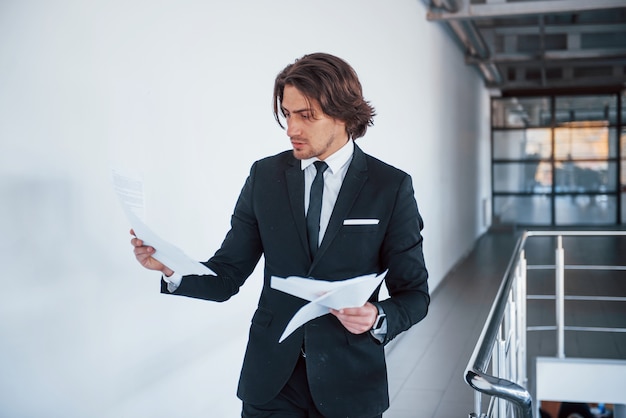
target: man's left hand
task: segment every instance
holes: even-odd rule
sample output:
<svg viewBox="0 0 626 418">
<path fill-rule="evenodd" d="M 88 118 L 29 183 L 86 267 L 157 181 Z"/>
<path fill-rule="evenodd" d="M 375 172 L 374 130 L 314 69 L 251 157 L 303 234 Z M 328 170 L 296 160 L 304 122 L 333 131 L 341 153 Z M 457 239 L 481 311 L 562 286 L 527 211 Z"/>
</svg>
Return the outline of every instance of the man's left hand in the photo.
<svg viewBox="0 0 626 418">
<path fill-rule="evenodd" d="M 348 331 L 354 334 L 361 334 L 371 330 L 378 315 L 378 310 L 374 304 L 367 302 L 364 306 L 355 308 L 345 308 L 338 310 L 330 309 L 330 313 L 336 317 Z"/>
</svg>

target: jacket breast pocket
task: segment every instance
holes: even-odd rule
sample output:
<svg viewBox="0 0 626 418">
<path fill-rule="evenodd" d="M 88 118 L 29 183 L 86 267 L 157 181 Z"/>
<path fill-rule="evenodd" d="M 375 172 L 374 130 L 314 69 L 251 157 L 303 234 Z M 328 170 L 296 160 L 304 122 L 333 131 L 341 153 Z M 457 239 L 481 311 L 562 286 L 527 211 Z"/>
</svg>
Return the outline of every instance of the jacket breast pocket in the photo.
<svg viewBox="0 0 626 418">
<path fill-rule="evenodd" d="M 351 233 L 370 233 L 378 231 L 380 222 L 380 220 L 376 218 L 354 218 L 350 218 L 344 219 L 342 227 L 342 232 Z"/>
<path fill-rule="evenodd" d="M 342 233 L 350 234 L 369 233 L 376 233 L 379 229 L 379 224 L 354 224 L 350 225 L 344 224 L 342 227 Z"/>
</svg>

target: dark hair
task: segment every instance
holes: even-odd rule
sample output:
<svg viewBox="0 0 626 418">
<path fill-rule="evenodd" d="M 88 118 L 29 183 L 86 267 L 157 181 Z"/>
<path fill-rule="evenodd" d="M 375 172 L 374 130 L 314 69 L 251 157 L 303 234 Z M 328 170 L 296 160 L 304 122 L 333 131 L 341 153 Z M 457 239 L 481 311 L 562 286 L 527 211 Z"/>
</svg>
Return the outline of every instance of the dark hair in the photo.
<svg viewBox="0 0 626 418">
<path fill-rule="evenodd" d="M 332 55 L 323 53 L 315 53 L 306 55 L 284 68 L 276 78 L 274 87 L 273 108 L 274 115 L 280 126 L 284 128 L 280 120 L 280 104 L 283 99 L 284 87 L 289 84 L 297 89 L 309 99 L 316 100 L 325 114 L 331 117 L 345 122 L 348 134 L 354 139 L 364 136 L 368 127 L 373 125 L 374 109 L 362 96 L 362 87 L 354 70 L 348 63 L 341 59 Z"/>
</svg>

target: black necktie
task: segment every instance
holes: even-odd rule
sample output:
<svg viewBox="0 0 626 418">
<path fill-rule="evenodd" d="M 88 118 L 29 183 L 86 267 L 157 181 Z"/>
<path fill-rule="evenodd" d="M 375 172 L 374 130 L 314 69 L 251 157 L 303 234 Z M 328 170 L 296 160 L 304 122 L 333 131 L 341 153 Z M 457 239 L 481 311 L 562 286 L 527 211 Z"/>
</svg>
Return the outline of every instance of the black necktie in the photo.
<svg viewBox="0 0 626 418">
<path fill-rule="evenodd" d="M 317 170 L 317 173 L 311 186 L 309 205 L 307 213 L 307 228 L 310 252 L 313 259 L 318 249 L 319 242 L 320 220 L 324 183 L 323 174 L 328 167 L 328 166 L 324 161 L 317 161 L 314 163 Z"/>
</svg>

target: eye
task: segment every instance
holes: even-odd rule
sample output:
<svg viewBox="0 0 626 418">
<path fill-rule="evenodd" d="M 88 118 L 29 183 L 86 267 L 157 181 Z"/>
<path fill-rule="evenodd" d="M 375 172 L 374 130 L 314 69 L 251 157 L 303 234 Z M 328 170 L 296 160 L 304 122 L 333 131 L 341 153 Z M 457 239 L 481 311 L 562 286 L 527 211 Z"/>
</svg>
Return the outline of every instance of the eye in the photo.
<svg viewBox="0 0 626 418">
<path fill-rule="evenodd" d="M 304 112 L 305 113 L 300 113 L 300 117 L 305 120 L 309 120 L 311 117 L 312 116 L 308 113 Z"/>
</svg>

